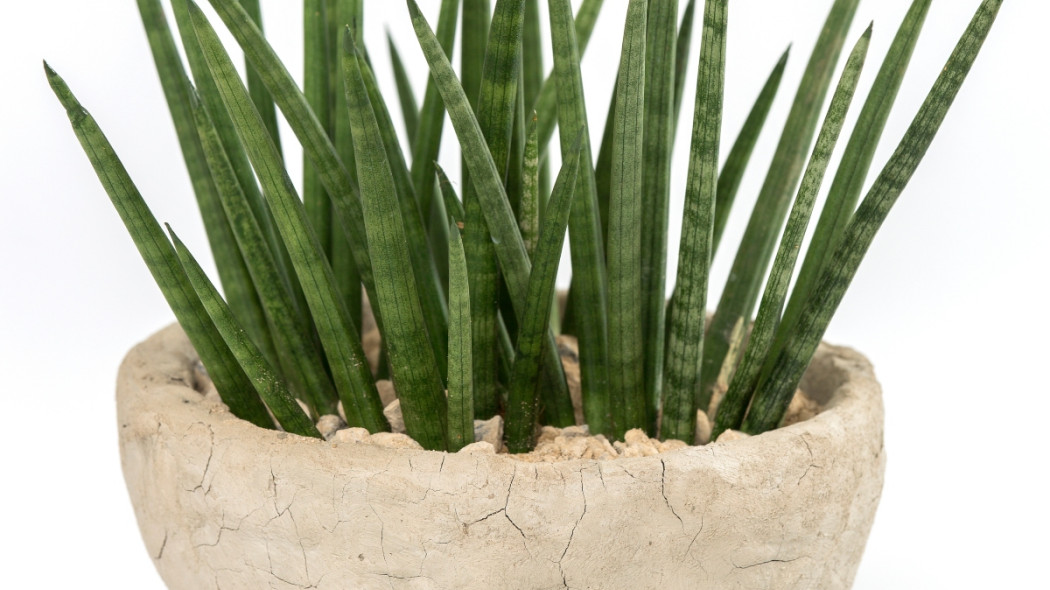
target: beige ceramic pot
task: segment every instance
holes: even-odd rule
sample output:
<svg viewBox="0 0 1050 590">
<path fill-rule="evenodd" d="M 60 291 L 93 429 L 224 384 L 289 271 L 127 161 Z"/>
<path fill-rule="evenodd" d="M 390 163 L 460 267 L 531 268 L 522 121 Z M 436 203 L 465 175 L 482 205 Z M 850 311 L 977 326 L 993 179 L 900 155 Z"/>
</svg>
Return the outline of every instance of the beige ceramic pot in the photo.
<svg viewBox="0 0 1050 590">
<path fill-rule="evenodd" d="M 816 418 L 758 436 L 641 458 L 527 464 L 506 456 L 393 449 L 360 444 L 324 442 L 258 428 L 233 417 L 221 404 L 202 394 L 205 379 L 197 369 L 197 357 L 180 328 L 171 326 L 132 349 L 120 369 L 117 397 L 123 470 L 145 544 L 162 578 L 171 589 L 257 590 L 262 588 L 335 590 L 406 589 L 692 589 L 701 588 L 838 589 L 851 587 L 880 497 L 885 462 L 881 392 L 868 361 L 850 349 L 822 345 L 802 385 L 806 392 L 826 406 Z"/>
</svg>

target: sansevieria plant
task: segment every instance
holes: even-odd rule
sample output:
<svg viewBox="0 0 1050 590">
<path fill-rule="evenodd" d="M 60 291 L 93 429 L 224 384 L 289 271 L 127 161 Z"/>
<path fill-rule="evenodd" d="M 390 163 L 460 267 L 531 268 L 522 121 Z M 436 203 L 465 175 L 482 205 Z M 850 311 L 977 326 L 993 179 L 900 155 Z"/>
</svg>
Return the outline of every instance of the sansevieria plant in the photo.
<svg viewBox="0 0 1050 590">
<path fill-rule="evenodd" d="M 788 286 L 868 54 L 871 27 L 852 45 L 837 81 L 834 75 L 860 0 L 835 0 L 804 74 L 719 302 L 708 302 L 709 275 L 741 180 L 779 88 L 788 53 L 779 58 L 720 169 L 729 0 L 688 0 L 680 14 L 678 0 L 617 0 L 604 8 L 627 11 L 615 91 L 604 121 L 587 116 L 580 65 L 604 0 L 584 0 L 574 16 L 570 0 L 548 0 L 552 72 L 544 71 L 539 0 L 442 0 L 435 32 L 412 0 L 405 10 L 431 71 L 420 107 L 392 40 L 396 102 L 382 96 L 362 36 L 365 0 L 304 0 L 305 79 L 300 89 L 262 34 L 258 0 L 209 0 L 248 60 L 245 83 L 212 24 L 192 0 L 170 0 L 176 27 L 170 29 L 161 0 L 137 0 L 217 266 L 221 294 L 174 232 L 162 230 L 98 125 L 50 66 L 46 73 L 95 169 L 163 293 L 232 413 L 257 425 L 319 438 L 316 419 L 341 409 L 349 426 L 388 430 L 375 379 L 393 380 L 408 433 L 427 449 L 454 451 L 474 441 L 474 420 L 503 415 L 507 445 L 513 453 L 531 449 L 538 425 L 571 426 L 575 414 L 555 340 L 560 331 L 578 338 L 584 418 L 592 433 L 618 439 L 630 428 L 693 444 L 698 410 L 707 410 L 713 391 L 725 392 L 713 419 L 715 436 L 729 428 L 757 434 L 778 426 L 827 326 L 879 228 L 924 156 L 989 32 L 1003 0 L 983 0 L 910 127 L 865 196 L 861 190 L 932 0 L 914 0 L 889 48 L 848 139 L 793 287 Z M 689 67 L 698 71 L 683 211 L 669 211 L 672 151 Z M 301 145 L 305 160 L 301 196 L 288 176 L 277 130 L 275 109 L 280 109 Z M 365 295 L 383 341 L 379 375 L 372 373 L 361 345 Z M 563 315 L 555 303 L 555 278 L 567 233 L 573 274 Z M 666 291 L 668 225 L 682 223 L 675 289 Z M 446 114 L 459 141 L 459 154 L 439 153 Z M 463 179 L 450 183 L 439 162 L 462 158 Z M 546 156 L 556 129 L 563 157 L 556 174 Z M 458 71 L 449 62 L 458 27 L 463 57 Z M 690 56 L 695 19 L 702 37 L 698 60 Z M 589 140 L 603 123 L 600 146 Z"/>
</svg>

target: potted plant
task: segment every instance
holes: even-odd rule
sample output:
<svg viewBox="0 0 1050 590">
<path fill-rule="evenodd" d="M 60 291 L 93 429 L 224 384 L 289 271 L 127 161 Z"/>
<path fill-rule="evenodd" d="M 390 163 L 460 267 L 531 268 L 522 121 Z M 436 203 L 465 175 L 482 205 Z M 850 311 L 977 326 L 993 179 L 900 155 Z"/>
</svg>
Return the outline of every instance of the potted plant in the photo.
<svg viewBox="0 0 1050 590">
<path fill-rule="evenodd" d="M 299 90 L 259 29 L 256 3 L 210 0 L 250 61 L 246 86 L 204 14 L 189 0 L 172 0 L 188 72 L 158 0 L 139 3 L 226 294 L 222 297 L 173 231 L 166 237 L 97 125 L 53 69 L 46 73 L 101 179 L 180 323 L 133 349 L 122 367 L 118 397 L 125 474 L 146 543 L 170 587 L 548 587 L 849 587 L 882 489 L 881 398 L 868 362 L 854 352 L 819 342 L 875 233 L 927 150 L 993 22 L 1002 0 L 984 0 L 898 148 L 861 201 L 862 186 L 931 0 L 916 0 L 906 14 L 853 129 L 793 289 L 788 288 L 807 226 L 866 59 L 871 28 L 854 44 L 837 83 L 833 75 L 859 0 L 836 0 L 810 60 L 721 299 L 706 322 L 708 273 L 744 170 L 778 88 L 787 55 L 781 57 L 719 171 L 728 0 L 688 1 L 679 20 L 677 2 L 629 1 L 615 92 L 598 150 L 590 145 L 578 62 L 603 2 L 585 0 L 574 20 L 568 0 L 549 1 L 553 73 L 544 80 L 536 1 L 463 2 L 463 62 L 457 75 L 448 62 L 458 22 L 459 0 L 443 0 L 435 34 L 411 0 L 407 10 L 432 74 L 420 110 L 400 68 L 395 68 L 406 139 L 399 138 L 361 39 L 363 1 L 307 0 L 305 88 Z M 664 291 L 671 150 L 688 66 L 699 69 L 676 288 Z M 307 161 L 302 200 L 291 185 L 278 143 L 275 104 L 295 131 Z M 458 192 L 436 163 L 444 115 L 452 120 L 466 171 Z M 567 230 L 574 275 L 564 312 L 554 312 L 554 280 Z M 545 153 L 557 127 L 563 159 L 552 185 Z M 688 59 L 694 17 L 704 23 L 699 61 Z M 812 419 L 786 425 L 791 404 L 817 406 Z"/>
</svg>

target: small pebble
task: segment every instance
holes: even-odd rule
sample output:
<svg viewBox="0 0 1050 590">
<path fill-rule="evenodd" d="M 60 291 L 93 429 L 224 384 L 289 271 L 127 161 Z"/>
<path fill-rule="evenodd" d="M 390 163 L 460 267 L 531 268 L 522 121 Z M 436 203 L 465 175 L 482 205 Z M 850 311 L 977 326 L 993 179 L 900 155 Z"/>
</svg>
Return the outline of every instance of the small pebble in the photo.
<svg viewBox="0 0 1050 590">
<path fill-rule="evenodd" d="M 705 445 L 710 442 L 712 431 L 712 425 L 706 413 L 698 409 L 697 414 L 696 426 L 695 445 Z"/>
<path fill-rule="evenodd" d="M 404 434 L 406 430 L 402 412 L 400 406 L 400 400 L 395 399 L 395 400 L 384 408 L 383 412 L 391 428 L 391 432 L 400 434 Z"/>
<path fill-rule="evenodd" d="M 316 424 L 317 429 L 326 440 L 330 440 L 335 434 L 338 431 L 347 427 L 346 423 L 339 415 L 323 415 Z"/>
<path fill-rule="evenodd" d="M 730 429 L 723 432 L 716 440 L 717 443 L 729 442 L 746 439 L 750 437 L 750 435 L 740 431 Z"/>
<path fill-rule="evenodd" d="M 413 439 L 405 434 L 389 432 L 380 432 L 370 436 L 366 443 L 379 446 L 396 449 L 410 449 L 423 450 L 423 447 Z"/>
<path fill-rule="evenodd" d="M 487 442 L 495 449 L 498 445 L 502 445 L 503 433 L 503 418 L 498 415 L 488 420 L 474 420 L 474 434 L 476 442 Z"/>
<path fill-rule="evenodd" d="M 368 440 L 370 437 L 368 430 L 364 428 L 346 428 L 337 431 L 330 440 L 331 442 L 348 443 L 362 443 Z"/>
<path fill-rule="evenodd" d="M 479 441 L 465 446 L 457 452 L 464 454 L 471 455 L 495 455 L 496 451 L 493 445 L 486 441 Z"/>
</svg>

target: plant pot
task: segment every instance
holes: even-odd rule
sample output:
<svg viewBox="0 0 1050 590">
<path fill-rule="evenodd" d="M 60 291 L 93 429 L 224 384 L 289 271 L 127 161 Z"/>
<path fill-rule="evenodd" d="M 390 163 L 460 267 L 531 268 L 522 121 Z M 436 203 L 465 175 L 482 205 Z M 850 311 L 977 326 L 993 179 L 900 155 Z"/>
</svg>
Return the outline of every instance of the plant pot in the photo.
<svg viewBox="0 0 1050 590">
<path fill-rule="evenodd" d="M 171 589 L 256 589 L 263 588 L 369 589 L 740 588 L 850 588 L 881 496 L 885 460 L 881 392 L 868 361 L 852 350 L 823 344 L 803 382 L 803 389 L 826 407 L 816 418 L 754 437 L 641 458 L 530 464 L 502 455 L 433 452 L 320 441 L 258 428 L 233 417 L 222 404 L 201 393 L 207 382 L 180 327 L 170 326 L 132 349 L 121 366 L 117 396 L 123 469 L 142 535 L 161 577 Z"/>
</svg>

